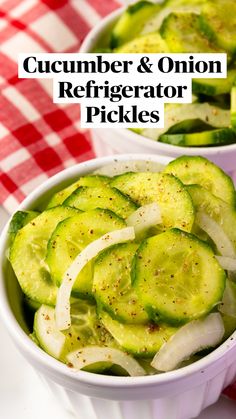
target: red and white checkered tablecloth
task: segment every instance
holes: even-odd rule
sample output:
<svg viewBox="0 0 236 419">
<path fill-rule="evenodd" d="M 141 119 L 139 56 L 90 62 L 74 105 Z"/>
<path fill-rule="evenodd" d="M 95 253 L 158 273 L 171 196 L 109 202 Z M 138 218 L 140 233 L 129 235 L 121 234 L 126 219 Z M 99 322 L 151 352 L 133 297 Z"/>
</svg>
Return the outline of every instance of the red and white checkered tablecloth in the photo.
<svg viewBox="0 0 236 419">
<path fill-rule="evenodd" d="M 17 79 L 17 53 L 22 52 L 78 52 L 82 41 L 90 29 L 104 16 L 121 5 L 115 0 L 2 0 L 0 4 L 0 202 L 9 212 L 13 212 L 28 193 L 48 177 L 69 166 L 94 156 L 89 137 L 89 132 L 80 128 L 80 110 L 78 105 L 70 104 L 61 106 L 52 103 L 52 80 Z"/>
<path fill-rule="evenodd" d="M 52 103 L 52 82 L 49 80 L 17 79 L 17 53 L 22 52 L 77 52 L 84 38 L 90 29 L 103 17 L 121 5 L 119 0 L 6 0 L 0 0 L 0 202 L 9 212 L 13 212 L 28 193 L 48 177 L 69 166 L 94 156 L 89 137 L 89 132 L 80 128 L 80 110 L 78 105 L 60 105 Z M 236 384 L 227 389 L 225 393 L 230 397 L 236 400 Z"/>
</svg>

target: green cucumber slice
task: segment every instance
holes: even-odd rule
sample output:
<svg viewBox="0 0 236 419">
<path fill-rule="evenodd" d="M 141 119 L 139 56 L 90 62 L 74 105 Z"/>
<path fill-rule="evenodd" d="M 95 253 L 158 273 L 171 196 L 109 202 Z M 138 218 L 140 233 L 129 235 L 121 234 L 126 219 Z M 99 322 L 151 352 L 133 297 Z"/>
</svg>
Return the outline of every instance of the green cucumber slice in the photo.
<svg viewBox="0 0 236 419">
<path fill-rule="evenodd" d="M 52 282 L 48 266 L 45 260 L 47 249 L 47 243 L 52 233 L 59 222 L 78 213 L 78 210 L 65 207 L 57 207 L 45 211 L 18 231 L 10 251 L 10 261 L 16 276 L 23 291 L 29 298 L 42 304 L 55 305 L 56 302 L 57 288 L 53 282 Z"/>
<path fill-rule="evenodd" d="M 222 339 L 226 340 L 229 336 L 230 337 L 232 333 L 236 330 L 236 318 L 222 313 L 223 314 L 221 314 L 224 325 L 225 331 L 224 338 Z"/>
<path fill-rule="evenodd" d="M 99 208 L 108 209 L 114 212 L 118 215 L 123 218 L 127 218 L 131 214 L 137 209 L 137 205 L 129 198 L 123 194 L 117 189 L 106 186 L 100 187 L 80 187 L 73 192 L 65 201 L 63 205 L 74 207 L 84 211 L 93 210 L 91 209 Z"/>
<path fill-rule="evenodd" d="M 67 355 L 72 351 L 77 350 L 85 346 L 92 345 L 106 346 L 113 347 L 117 347 L 113 338 L 106 330 L 98 319 L 96 312 L 96 306 L 88 301 L 78 299 L 78 300 L 71 304 L 71 312 L 72 324 L 70 328 L 63 332 L 58 331 L 55 322 L 55 309 L 46 305 L 42 305 L 35 315 L 34 324 L 34 332 L 42 349 L 50 355 L 63 362 L 66 363 Z M 109 364 L 98 363 L 86 369 L 86 370 L 92 372 L 102 372 L 104 369 L 109 368 Z"/>
<path fill-rule="evenodd" d="M 210 130 L 201 132 L 181 134 L 166 134 L 162 135 L 159 139 L 160 142 L 166 143 L 174 145 L 193 147 L 208 146 L 216 146 L 226 144 L 230 144 L 235 143 L 236 139 L 235 133 L 229 128 L 221 128 L 223 129 Z"/>
<path fill-rule="evenodd" d="M 125 43 L 131 40 L 137 36 L 141 31 L 145 24 L 146 20 L 159 10 L 160 10 L 161 6 L 145 0 L 141 0 L 141 1 L 129 6 L 121 16 L 112 31 L 111 36 L 111 48 L 116 48 Z"/>
<path fill-rule="evenodd" d="M 189 120 L 192 120 L 192 126 L 194 121 L 199 120 L 214 127 L 219 128 L 228 127 L 230 124 L 230 111 L 223 109 L 206 102 L 204 103 L 180 104 L 171 105 L 165 108 L 165 121 L 164 128 L 157 129 L 143 129 L 141 133 L 142 135 L 157 141 L 159 137 L 165 133 L 169 132 L 171 130 L 176 126 Z M 179 140 L 175 143 L 178 145 Z"/>
<path fill-rule="evenodd" d="M 150 34 L 144 35 L 143 36 L 136 38 L 133 40 L 123 45 L 115 50 L 114 51 L 114 52 L 119 53 L 165 53 L 169 52 L 168 46 L 164 39 L 161 37 L 159 33 L 154 33 Z"/>
<path fill-rule="evenodd" d="M 234 130 L 235 128 L 236 130 L 236 86 L 233 86 L 231 90 L 231 124 Z"/>
<path fill-rule="evenodd" d="M 143 241 L 134 258 L 133 275 L 133 283 L 142 304 L 143 304 L 153 320 L 158 322 L 163 321 L 175 325 L 181 324 L 201 317 L 207 314 L 221 301 L 225 286 L 225 272 L 220 266 L 210 246 L 200 240 L 193 235 L 177 229 L 171 229 L 164 233 L 154 236 Z"/>
<path fill-rule="evenodd" d="M 235 248 L 236 250 L 236 213 L 235 208 L 231 208 L 233 207 L 221 199 L 215 196 L 210 192 L 204 188 L 199 185 L 189 185 L 187 188 L 192 198 L 196 211 L 200 211 L 204 212 L 220 225 L 230 240 L 234 243 Z"/>
<path fill-rule="evenodd" d="M 168 164 L 164 170 L 165 173 L 173 174 L 173 175 L 178 177 L 183 183 L 187 185 L 192 184 L 198 184 L 202 186 L 208 190 L 215 195 L 234 207 L 236 203 L 235 190 L 233 182 L 231 178 L 221 169 L 213 163 L 203 157 L 199 156 L 181 156 Z"/>
<path fill-rule="evenodd" d="M 40 214 L 39 212 L 35 211 L 17 211 L 13 216 L 10 223 L 8 232 L 9 232 L 10 239 L 10 243 L 12 243 L 13 242 L 18 231 L 31 221 Z"/>
<path fill-rule="evenodd" d="M 233 54 L 236 52 L 236 41 L 235 37 L 236 29 L 236 22 L 235 18 L 236 12 L 236 5 L 234 0 L 215 0 L 213 1 L 207 1 L 203 6 L 201 12 L 201 16 L 200 20 L 201 24 L 201 29 L 211 42 L 215 43 L 221 48 Z"/>
<path fill-rule="evenodd" d="M 59 286 L 62 282 L 63 276 L 66 271 L 78 254 L 90 243 L 105 234 L 112 231 L 123 228 L 126 226 L 125 222 L 114 213 L 108 210 L 96 209 L 82 213 L 60 223 L 52 234 L 48 244 L 47 257 L 46 256 L 47 263 L 50 269 L 51 276 L 54 283 Z M 83 269 L 77 278 L 73 288 L 73 295 L 81 297 L 92 297 L 93 263 L 91 260 Z"/>
<path fill-rule="evenodd" d="M 204 79 L 206 78 L 198 79 L 193 79 L 192 83 L 192 87 L 193 93 L 198 94 L 204 94 L 210 96 L 216 96 L 218 95 L 230 93 L 232 87 L 236 78 L 236 69 L 234 68 L 230 68 L 232 69 L 228 69 L 227 76 L 227 78 L 223 79 L 213 78 L 215 79 Z"/>
<path fill-rule="evenodd" d="M 169 14 L 164 20 L 160 29 L 160 33 L 167 43 L 169 48 L 171 52 L 178 53 L 211 53 L 222 52 L 214 44 L 209 42 L 207 38 L 201 34 L 200 29 L 200 19 L 199 15 L 189 12 L 178 12 L 178 11 Z"/>
<path fill-rule="evenodd" d="M 128 352 L 135 355 L 137 357 L 148 358 L 154 356 L 158 352 L 161 347 L 177 330 L 177 328 L 171 326 L 163 323 L 158 324 L 150 323 L 144 325 L 126 324 L 122 324 L 115 320 L 110 317 L 109 314 L 104 311 L 100 312 L 100 317 L 103 325 L 109 332 L 117 342 L 120 346 Z"/>
<path fill-rule="evenodd" d="M 127 173 L 116 177 L 112 181 L 111 186 L 115 187 L 127 195 L 135 202 L 139 205 L 143 205 L 155 202 L 160 206 L 162 219 L 164 221 L 160 225 L 163 230 L 172 227 L 178 227 L 187 231 L 191 231 L 194 219 L 194 209 L 190 198 L 185 188 L 179 180 L 173 176 L 160 173 Z"/>
<path fill-rule="evenodd" d="M 122 244 L 113 246 L 105 251 L 97 258 L 94 266 L 93 287 L 93 291 L 98 304 L 102 306 L 113 318 L 125 323 L 144 323 L 148 321 L 148 317 L 142 305 L 138 302 L 138 298 L 135 291 L 132 287 L 131 282 L 131 268 L 133 257 L 138 247 L 138 244 L 132 243 Z"/>
<path fill-rule="evenodd" d="M 60 191 L 53 195 L 53 196 L 49 202 L 47 208 L 51 208 L 62 204 L 77 188 L 85 186 L 88 187 L 100 187 L 100 186 L 109 184 L 110 180 L 110 178 L 106 176 L 98 175 L 88 175 L 80 178 L 75 182 L 64 189 Z"/>
</svg>

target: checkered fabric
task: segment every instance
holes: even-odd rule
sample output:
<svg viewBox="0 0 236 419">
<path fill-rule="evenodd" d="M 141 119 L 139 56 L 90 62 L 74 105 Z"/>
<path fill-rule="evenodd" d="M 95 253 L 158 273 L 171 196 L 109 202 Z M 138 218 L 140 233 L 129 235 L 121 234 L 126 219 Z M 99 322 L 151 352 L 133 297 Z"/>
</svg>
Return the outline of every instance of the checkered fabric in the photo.
<svg viewBox="0 0 236 419">
<path fill-rule="evenodd" d="M 52 80 L 17 79 L 17 53 L 22 52 L 28 53 L 35 52 L 78 52 L 82 41 L 91 28 L 104 16 L 112 11 L 120 5 L 116 0 L 2 0 L 0 4 L 0 202 L 9 212 L 13 212 L 28 193 L 50 176 L 65 168 L 94 156 L 89 137 L 89 132 L 80 128 L 80 110 L 79 105 L 61 105 L 52 103 Z"/>
</svg>

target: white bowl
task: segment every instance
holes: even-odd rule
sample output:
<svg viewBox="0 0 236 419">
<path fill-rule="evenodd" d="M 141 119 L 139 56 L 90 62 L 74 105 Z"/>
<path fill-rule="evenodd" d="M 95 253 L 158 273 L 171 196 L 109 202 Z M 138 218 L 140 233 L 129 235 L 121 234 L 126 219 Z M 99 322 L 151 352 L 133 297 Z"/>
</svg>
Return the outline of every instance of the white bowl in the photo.
<svg viewBox="0 0 236 419">
<path fill-rule="evenodd" d="M 234 381 L 236 375 L 236 333 L 213 352 L 194 363 L 179 370 L 153 376 L 135 377 L 117 377 L 95 374 L 81 371 L 77 373 L 48 355 L 33 343 L 27 334 L 20 301 L 21 293 L 6 256 L 8 242 L 7 233 L 9 225 L 6 225 L 0 239 L 0 303 L 2 319 L 19 350 L 40 374 L 57 396 L 59 402 L 63 401 L 65 407 L 69 407 L 83 419 L 104 419 L 104 411 L 106 416 L 115 419 L 187 419 L 198 416 L 202 409 L 215 402 L 224 388 Z M 21 210 L 36 208 L 44 202 L 51 194 L 80 176 L 91 172 L 106 164 L 116 161 L 138 160 L 151 161 L 166 164 L 170 159 L 164 157 L 145 155 L 124 155 L 106 157 L 85 162 L 65 170 L 45 182 L 26 198 L 19 208 Z"/>
<path fill-rule="evenodd" d="M 124 153 L 150 153 L 168 156 L 175 158 L 181 155 L 200 155 L 205 157 L 217 164 L 224 170 L 228 172 L 236 171 L 236 143 L 230 145 L 211 147 L 180 147 L 155 141 L 135 133 L 127 129 L 122 128 L 100 128 L 98 129 L 93 129 L 93 134 L 92 138 L 95 151 L 97 156 L 109 155 L 113 153 L 121 154 Z M 106 42 L 108 32 L 111 30 L 124 8 L 122 8 L 112 13 L 98 23 L 94 29 L 90 31 L 88 35 L 85 39 L 81 47 L 80 52 L 90 52 L 101 42 Z"/>
</svg>

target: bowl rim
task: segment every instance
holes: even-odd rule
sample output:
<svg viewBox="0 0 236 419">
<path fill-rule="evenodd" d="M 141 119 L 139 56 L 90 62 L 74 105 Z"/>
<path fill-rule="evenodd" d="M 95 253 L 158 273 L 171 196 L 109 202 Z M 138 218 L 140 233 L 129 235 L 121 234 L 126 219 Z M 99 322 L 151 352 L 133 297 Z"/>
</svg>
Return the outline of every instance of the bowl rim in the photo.
<svg viewBox="0 0 236 419">
<path fill-rule="evenodd" d="M 229 152 L 236 149 L 236 143 L 225 145 L 213 146 L 203 147 L 205 146 L 195 147 L 183 147 L 165 143 L 162 143 L 144 136 L 136 133 L 128 129 L 124 128 L 110 128 L 111 130 L 115 130 L 125 136 L 129 137 L 129 141 L 137 145 L 137 141 L 142 146 L 151 148 L 159 152 L 164 151 L 162 152 L 168 153 L 168 150 L 176 155 L 188 153 L 192 155 L 196 155 L 201 154 L 212 156 L 221 152 Z M 122 12 L 126 9 L 126 6 L 122 6 L 109 14 L 98 23 L 88 34 L 81 45 L 80 50 L 81 53 L 87 53 L 91 52 L 90 50 L 94 45 L 97 38 L 102 32 L 106 32 L 106 27 L 118 18 Z"/>
<path fill-rule="evenodd" d="M 39 363 L 54 375 L 57 373 L 69 379 L 73 379 L 84 384 L 102 387 L 123 388 L 133 388 L 146 387 L 152 385 L 156 386 L 168 383 L 172 383 L 181 379 L 187 378 L 192 375 L 201 373 L 208 367 L 215 366 L 213 365 L 236 347 L 236 331 L 225 341 L 217 348 L 210 353 L 194 363 L 176 370 L 156 375 L 150 375 L 139 377 L 122 377 L 103 375 L 81 371 L 75 371 L 67 367 L 68 366 L 53 358 L 36 345 L 23 330 L 16 319 L 11 309 L 7 297 L 7 292 L 4 279 L 3 267 L 7 260 L 6 256 L 7 234 L 10 220 L 6 225 L 0 237 L 0 302 L 1 310 L 0 315 L 10 334 L 19 348 L 23 347 L 29 358 Z M 145 160 L 160 163 L 166 164 L 172 159 L 165 156 L 142 154 L 125 154 L 123 155 L 115 155 L 92 159 L 78 164 L 62 171 L 45 181 L 32 192 L 19 206 L 19 210 L 23 210 L 29 208 L 52 187 L 59 186 L 62 181 L 73 179 L 76 176 L 91 172 L 107 164 L 117 161 Z"/>
</svg>

